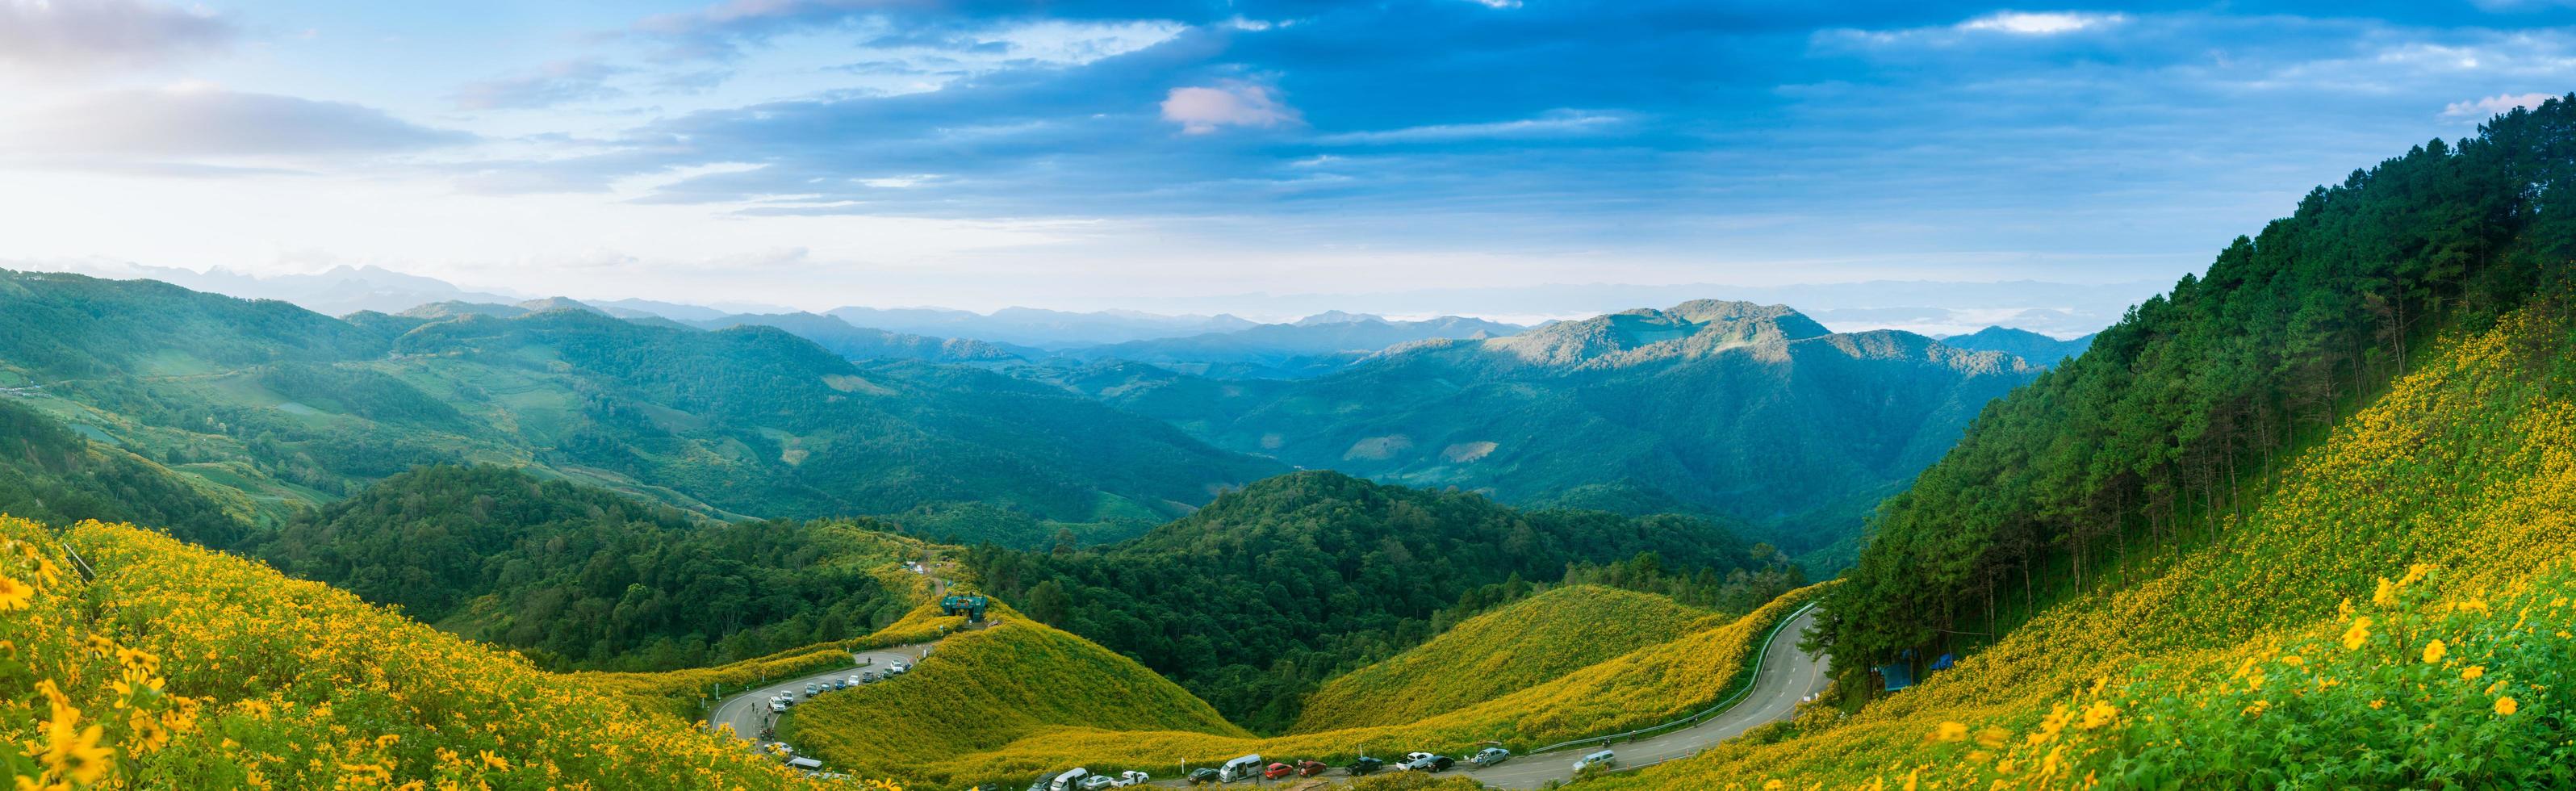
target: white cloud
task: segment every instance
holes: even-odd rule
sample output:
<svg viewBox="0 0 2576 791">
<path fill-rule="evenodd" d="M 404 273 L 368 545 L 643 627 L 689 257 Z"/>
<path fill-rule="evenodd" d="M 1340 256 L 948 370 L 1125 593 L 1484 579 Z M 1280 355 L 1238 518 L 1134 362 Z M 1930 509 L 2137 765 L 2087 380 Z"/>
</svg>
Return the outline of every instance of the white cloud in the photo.
<svg viewBox="0 0 2576 791">
<path fill-rule="evenodd" d="M 1452 141 L 1474 139 L 1522 139 L 1574 137 L 1610 133 L 1628 125 L 1632 119 L 1626 114 L 1560 109 L 1531 118 L 1500 122 L 1430 125 L 1380 131 L 1343 133 L 1322 137 L 1318 142 L 1329 144 L 1378 144 Z"/>
<path fill-rule="evenodd" d="M 2556 96 L 2544 93 L 2527 93 L 2518 95 L 2502 94 L 2496 96 L 2450 103 L 2445 107 L 2442 116 L 2456 118 L 2469 117 L 2482 119 L 2507 112 L 2516 108 L 2534 108 Z"/>
<path fill-rule="evenodd" d="M 468 84 L 459 88 L 452 97 L 457 108 L 465 110 L 532 109 L 585 100 L 610 98 L 624 94 L 618 89 L 605 84 L 608 79 L 625 70 L 586 58 L 551 62 L 533 71 Z"/>
<path fill-rule="evenodd" d="M 141 0 L 0 0 L 0 68 L 47 73 L 154 64 L 179 55 L 221 48 L 233 39 L 237 32 L 230 23 L 204 10 L 174 8 Z"/>
<path fill-rule="evenodd" d="M 2068 12 L 2022 12 L 2004 11 L 1969 20 L 1956 25 L 1960 30 L 1994 32 L 2022 35 L 2052 35 L 2117 25 L 2128 21 L 2127 15 L 2112 13 Z"/>
<path fill-rule="evenodd" d="M 104 91 L 0 122 L 0 142 L 23 151 L 93 155 L 152 157 L 303 155 L 402 151 L 473 142 L 472 134 L 415 125 L 362 105 L 233 91 L 199 82 L 162 88 Z"/>
<path fill-rule="evenodd" d="M 1301 118 L 1297 111 L 1281 102 L 1270 87 L 1239 82 L 1227 82 L 1211 87 L 1184 87 L 1172 89 L 1160 106 L 1162 119 L 1181 124 L 1185 134 L 1208 134 L 1226 126 L 1238 126 L 1267 128 L 1299 122 Z"/>
</svg>

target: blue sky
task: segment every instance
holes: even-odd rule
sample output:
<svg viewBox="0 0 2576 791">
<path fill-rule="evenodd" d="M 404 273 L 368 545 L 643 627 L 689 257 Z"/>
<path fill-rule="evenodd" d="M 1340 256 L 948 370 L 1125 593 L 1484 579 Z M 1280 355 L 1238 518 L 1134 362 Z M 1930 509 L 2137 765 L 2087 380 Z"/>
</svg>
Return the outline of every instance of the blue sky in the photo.
<svg viewBox="0 0 2576 791">
<path fill-rule="evenodd" d="M 830 0 L 624 3 L 0 2 L 0 204 L 0 259 L 25 267 L 113 262 L 278 273 L 366 263 L 522 292 L 830 305 L 1181 306 L 1252 293 L 1372 294 L 1571 283 L 1787 285 L 1893 279 L 2129 284 L 2170 281 L 2323 183 L 2433 137 L 2460 138 L 2491 112 L 2576 88 L 2576 11 L 2550 2 L 2059 4 L 1400 1 L 1371 3 Z"/>
</svg>

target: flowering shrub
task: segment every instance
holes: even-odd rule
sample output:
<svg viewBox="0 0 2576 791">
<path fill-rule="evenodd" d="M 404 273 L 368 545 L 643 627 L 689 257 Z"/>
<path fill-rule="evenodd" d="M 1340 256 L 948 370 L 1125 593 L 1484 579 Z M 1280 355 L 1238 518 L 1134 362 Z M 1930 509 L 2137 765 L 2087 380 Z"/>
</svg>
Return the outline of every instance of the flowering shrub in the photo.
<svg viewBox="0 0 2576 791">
<path fill-rule="evenodd" d="M 1722 744 L 1699 758 L 1605 781 L 1603 788 L 1885 786 L 2139 786 L 2143 787 L 2568 786 L 2568 683 L 2576 576 L 2561 562 L 2576 552 L 2576 338 L 2568 318 L 2543 305 L 2454 342 L 2291 464 L 2252 510 L 2209 526 L 2210 542 L 2139 559 L 2129 572 L 2142 583 L 2061 603 L 1950 670 L 1844 718 L 1805 724 L 1775 744 Z"/>
<path fill-rule="evenodd" d="M 823 784 L 747 750 L 739 740 L 645 712 L 574 677 L 540 672 L 515 655 L 486 648 L 398 616 L 320 584 L 288 579 L 258 564 L 127 526 L 83 522 L 59 540 L 34 523 L 0 520 L 0 734 L 19 747 L 0 754 L 19 789 L 140 788 L 589 788 L 800 788 Z M 65 543 L 96 568 L 98 577 L 87 583 L 71 572 Z M 856 787 L 891 789 L 886 783 L 850 783 Z"/>
</svg>

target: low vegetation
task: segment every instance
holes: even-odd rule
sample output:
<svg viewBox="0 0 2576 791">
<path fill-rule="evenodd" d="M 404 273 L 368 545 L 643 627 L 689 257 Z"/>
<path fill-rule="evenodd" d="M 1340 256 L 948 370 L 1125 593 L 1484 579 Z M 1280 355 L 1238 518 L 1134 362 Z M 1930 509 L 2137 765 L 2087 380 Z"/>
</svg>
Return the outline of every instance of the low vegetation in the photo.
<svg viewBox="0 0 2576 791">
<path fill-rule="evenodd" d="M 1137 663 L 1083 639 L 1030 620 L 1006 608 L 994 610 L 998 625 L 949 637 L 904 677 L 813 699 L 782 719 L 781 734 L 801 750 L 834 765 L 860 767 L 868 773 L 907 778 L 936 777 L 926 767 L 941 761 L 998 748 L 1061 728 L 1110 724 L 1141 731 L 1180 731 L 1234 738 L 1249 736 L 1199 699 Z"/>
<path fill-rule="evenodd" d="M 1845 719 L 1818 712 L 1773 744 L 1732 746 L 1604 788 L 1761 786 L 1767 781 L 1889 787 L 1940 780 L 1948 788 L 2006 779 L 2024 787 L 2081 787 L 2092 781 L 2132 787 L 2433 786 L 2553 787 L 2568 783 L 2571 700 L 2563 672 L 2576 658 L 2576 571 L 2567 564 L 2576 538 L 2576 324 L 2560 294 L 2431 351 L 2414 372 L 2316 446 L 2288 462 L 2282 478 L 2239 516 L 2222 515 L 2181 550 L 2137 557 L 2119 570 L 2137 582 L 2064 602 L 1913 690 L 1885 697 Z"/>
<path fill-rule="evenodd" d="M 1715 704 L 1741 684 L 1758 644 L 1783 618 L 1815 598 L 1820 585 L 1791 593 L 1749 614 L 1571 672 L 1551 681 L 1413 722 L 1262 738 L 1232 728 L 1154 729 L 1126 716 L 1074 719 L 1032 729 L 998 746 L 982 739 L 974 717 L 986 713 L 978 704 L 940 708 L 933 701 L 894 697 L 928 675 L 799 707 L 790 736 L 800 746 L 833 739 L 864 740 L 876 746 L 860 748 L 815 747 L 874 776 L 888 776 L 918 785 L 961 786 L 982 782 L 1024 783 L 1042 773 L 1082 766 L 1092 769 L 1142 769 L 1168 778 L 1248 753 L 1340 763 L 1363 753 L 1383 757 L 1414 749 L 1459 754 L 1492 740 L 1518 750 L 1666 722 Z M 956 730 L 945 738 L 974 748 L 954 751 L 935 738 L 901 738 L 862 731 L 916 727 L 892 723 L 915 705 L 934 706 L 927 711 L 957 712 L 936 727 Z M 1053 684 L 1075 684 L 1082 689 L 1100 683 L 1059 675 L 979 681 L 1042 694 Z M 937 668 L 950 650 L 944 645 L 916 674 Z M 818 710 L 831 713 L 829 722 L 806 716 Z M 935 689 L 906 693 L 934 697 Z"/>
<path fill-rule="evenodd" d="M 1465 621 L 1418 647 L 1328 682 L 1307 700 L 1302 715 L 1290 732 L 1309 733 L 1347 728 L 1401 724 L 1425 719 L 1557 679 L 1573 671 L 1701 630 L 1728 619 L 1654 595 L 1596 586 L 1571 586 L 1552 589 Z"/>
<path fill-rule="evenodd" d="M 1475 494 L 1387 486 L 1327 471 L 1267 478 L 1132 541 L 1100 549 L 1041 553 L 982 546 L 966 554 L 967 564 L 992 593 L 1042 620 L 1140 660 L 1213 704 L 1234 721 L 1258 732 L 1278 732 L 1295 721 L 1300 700 L 1327 679 L 1390 657 L 1433 637 L 1436 614 L 1477 590 L 1518 580 L 1555 582 L 1572 564 L 1623 561 L 1653 551 L 1672 569 L 1708 569 L 1712 579 L 1772 560 L 1714 522 L 1674 516 L 1630 517 L 1592 511 L 1512 509 Z"/>
<path fill-rule="evenodd" d="M 0 519 L 0 636 L 11 649 L 0 663 L 0 736 L 12 745 L 0 758 L 21 788 L 342 788 L 387 787 L 791 789 L 816 785 L 733 740 L 642 710 L 573 678 L 541 672 L 515 655 L 469 643 L 317 583 L 292 580 L 254 562 L 212 553 L 160 534 L 127 526 L 84 523 L 59 536 L 23 519 Z"/>
</svg>

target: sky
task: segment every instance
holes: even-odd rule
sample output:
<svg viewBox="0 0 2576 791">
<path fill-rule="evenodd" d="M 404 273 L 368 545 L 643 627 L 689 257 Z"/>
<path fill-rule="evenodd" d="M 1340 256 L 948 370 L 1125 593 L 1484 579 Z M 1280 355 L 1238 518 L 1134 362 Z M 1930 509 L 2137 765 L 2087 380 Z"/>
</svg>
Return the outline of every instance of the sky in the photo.
<svg viewBox="0 0 2576 791">
<path fill-rule="evenodd" d="M 121 264 L 282 274 L 367 264 L 513 293 L 827 307 L 861 305 L 1219 308 L 1250 295 L 1389 295 L 1500 289 L 1544 297 L 1552 284 L 1721 284 L 1752 288 L 1873 281 L 2040 282 L 2151 292 L 2292 207 L 2298 195 L 2427 140 L 2471 135 L 2487 115 L 2576 89 L 2576 10 L 2557 2 L 2051 4 L 1481 0 L 1368 1 L 703 0 L 419 3 L 0 0 L 0 267 L 73 269 Z"/>
</svg>

